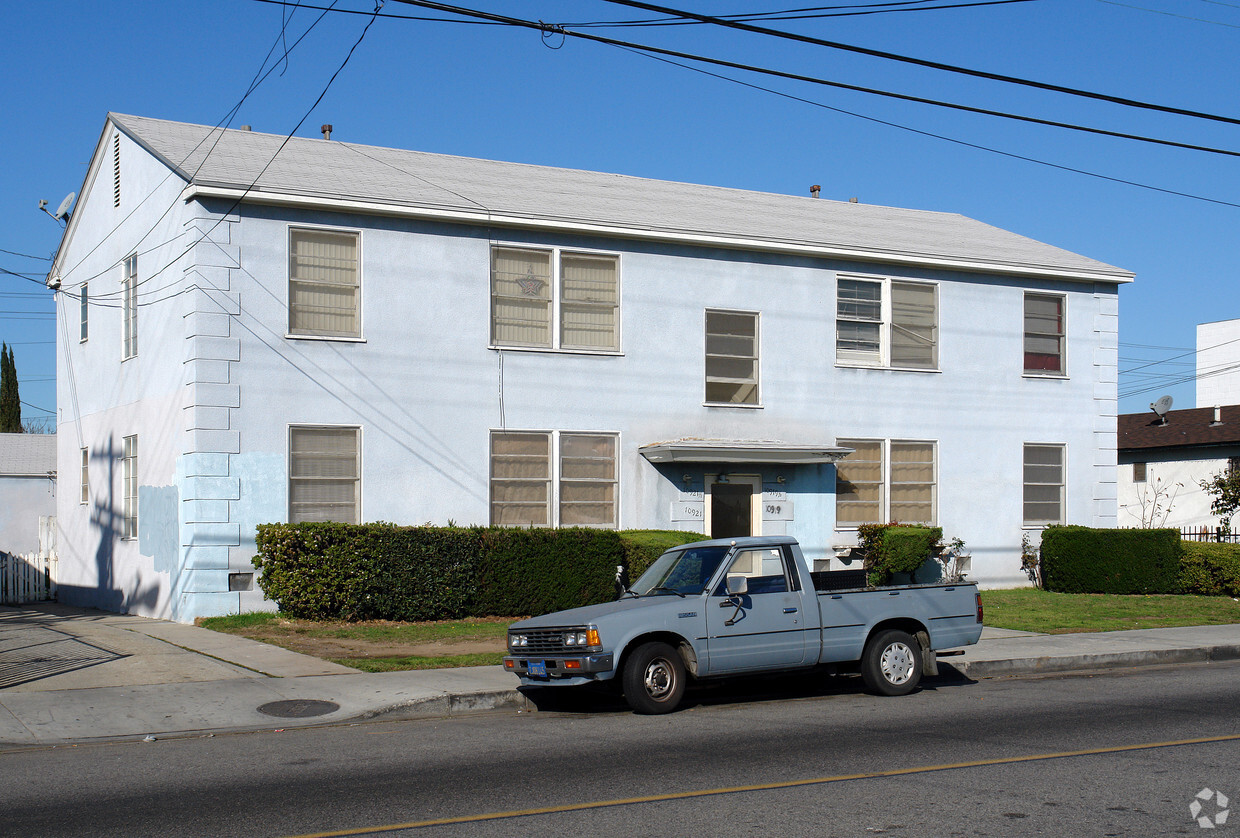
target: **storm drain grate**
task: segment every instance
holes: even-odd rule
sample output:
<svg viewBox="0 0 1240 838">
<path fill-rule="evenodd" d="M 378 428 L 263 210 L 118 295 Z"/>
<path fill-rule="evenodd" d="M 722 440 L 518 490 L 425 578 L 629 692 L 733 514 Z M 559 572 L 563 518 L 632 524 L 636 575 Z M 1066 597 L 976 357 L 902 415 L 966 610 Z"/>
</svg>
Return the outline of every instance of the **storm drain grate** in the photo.
<svg viewBox="0 0 1240 838">
<path fill-rule="evenodd" d="M 259 712 L 269 716 L 284 718 L 307 718 L 329 714 L 339 709 L 339 705 L 331 701 L 317 700 L 298 700 L 294 699 L 269 702 L 256 708 Z"/>
</svg>

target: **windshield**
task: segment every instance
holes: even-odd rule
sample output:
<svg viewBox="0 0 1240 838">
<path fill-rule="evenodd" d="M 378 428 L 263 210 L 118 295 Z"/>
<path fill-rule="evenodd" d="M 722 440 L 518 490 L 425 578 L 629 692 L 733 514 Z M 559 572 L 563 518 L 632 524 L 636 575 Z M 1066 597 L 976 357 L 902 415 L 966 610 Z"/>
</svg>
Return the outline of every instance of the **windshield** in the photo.
<svg viewBox="0 0 1240 838">
<path fill-rule="evenodd" d="M 630 588 L 637 595 L 660 594 L 672 594 L 695 595 L 704 590 L 729 549 L 725 546 L 691 547 L 669 551 L 660 556 Z"/>
</svg>

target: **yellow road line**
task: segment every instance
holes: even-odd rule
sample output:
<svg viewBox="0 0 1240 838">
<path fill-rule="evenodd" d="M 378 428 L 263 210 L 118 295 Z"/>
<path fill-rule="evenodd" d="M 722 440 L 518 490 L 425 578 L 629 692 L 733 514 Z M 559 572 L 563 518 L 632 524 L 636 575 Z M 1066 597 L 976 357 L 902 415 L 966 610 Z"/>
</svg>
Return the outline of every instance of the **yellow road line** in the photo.
<svg viewBox="0 0 1240 838">
<path fill-rule="evenodd" d="M 888 777 L 1055 759 L 1240 740 L 1240 734 L 1230 735 L 1027 755 L 832 776 L 772 783 L 698 790 L 519 810 L 515 810 L 305 834 L 288 838 L 334 838 L 503 819 L 540 815 L 565 813 L 611 807 L 689 799 L 737 793 L 786 789 L 848 781 Z"/>
</svg>

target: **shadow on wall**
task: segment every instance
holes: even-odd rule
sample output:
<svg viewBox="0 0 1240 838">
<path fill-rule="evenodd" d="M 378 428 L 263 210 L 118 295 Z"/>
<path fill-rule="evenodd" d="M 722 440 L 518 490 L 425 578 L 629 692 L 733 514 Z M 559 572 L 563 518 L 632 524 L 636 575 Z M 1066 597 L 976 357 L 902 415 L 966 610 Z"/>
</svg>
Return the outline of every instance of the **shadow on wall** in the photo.
<svg viewBox="0 0 1240 838">
<path fill-rule="evenodd" d="M 117 465 L 119 458 L 115 439 L 109 438 L 104 450 L 90 452 L 91 471 L 92 477 L 96 472 L 97 463 L 106 477 L 101 484 L 106 489 L 102 495 L 96 495 L 90 518 L 90 522 L 98 540 L 94 556 L 95 582 L 94 587 L 58 584 L 57 601 L 67 604 L 97 608 L 117 613 L 152 612 L 159 601 L 159 589 L 155 587 L 127 592 L 118 586 L 115 576 L 115 547 L 118 539 L 124 536 L 124 510 L 118 511 L 115 493 Z"/>
</svg>

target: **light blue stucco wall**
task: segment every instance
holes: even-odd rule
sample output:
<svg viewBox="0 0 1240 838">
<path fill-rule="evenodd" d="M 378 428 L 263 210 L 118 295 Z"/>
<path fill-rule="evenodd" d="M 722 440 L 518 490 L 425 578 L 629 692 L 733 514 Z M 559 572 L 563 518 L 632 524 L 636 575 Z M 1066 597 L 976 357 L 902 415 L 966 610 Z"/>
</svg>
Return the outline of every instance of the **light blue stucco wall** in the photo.
<svg viewBox="0 0 1240 838">
<path fill-rule="evenodd" d="M 81 446 L 92 450 L 92 502 L 59 492 L 63 586 L 72 602 L 178 619 L 271 607 L 258 592 L 229 592 L 229 575 L 250 570 L 256 525 L 288 518 L 288 429 L 291 424 L 360 425 L 362 519 L 401 523 L 488 524 L 489 433 L 495 429 L 615 432 L 620 436 L 620 526 L 701 530 L 704 522 L 673 515 L 683 498 L 705 491 L 718 472 L 756 476 L 765 491 L 791 508 L 764 517 L 763 530 L 795 535 L 812 558 L 825 560 L 855 535 L 836 528 L 833 465 L 724 466 L 704 464 L 653 466 L 638 453 L 639 446 L 683 437 L 827 444 L 849 438 L 928 440 L 937 443 L 937 523 L 971 548 L 974 576 L 987 585 L 1021 584 L 1022 446 L 1030 442 L 1063 443 L 1067 451 L 1066 521 L 1107 527 L 1115 522 L 1115 383 L 1118 306 L 1115 286 L 862 264 L 811 258 L 290 209 L 182 200 L 179 182 L 124 139 L 128 178 L 122 208 L 111 207 L 111 190 L 83 189 L 73 238 L 64 248 L 65 290 L 91 279 L 91 338 L 77 342 L 77 298 L 60 294 L 59 441 L 60 475 L 74 474 Z M 621 352 L 613 355 L 490 349 L 489 258 L 492 243 L 595 249 L 620 254 Z M 835 364 L 835 279 L 839 272 L 930 281 L 938 284 L 939 372 L 847 368 Z M 362 340 L 291 339 L 287 333 L 287 243 L 290 224 L 354 230 L 360 233 Z M 760 312 L 760 408 L 704 406 L 704 320 L 707 307 Z M 1067 298 L 1067 377 L 1049 380 L 1023 376 L 1023 292 L 1059 292 Z M 139 263 L 160 267 L 140 310 L 140 355 L 120 362 L 119 263 L 136 240 L 152 244 Z M 139 435 L 140 531 L 136 540 L 118 539 L 122 439 Z"/>
</svg>

